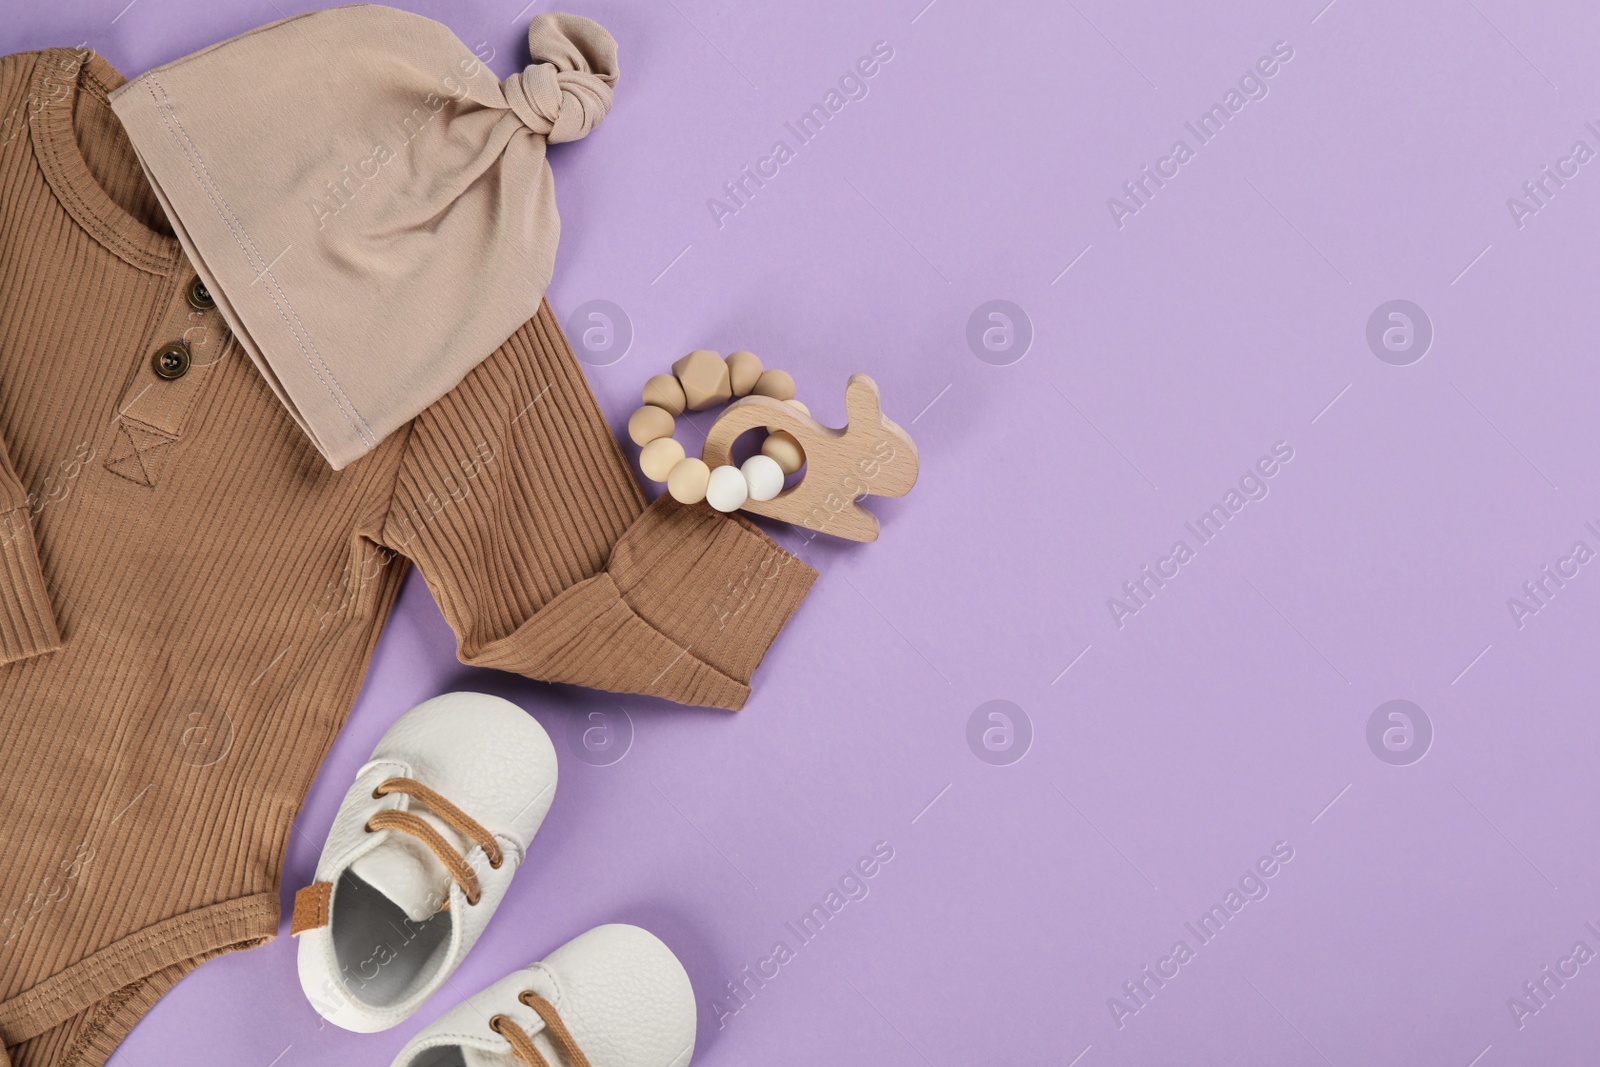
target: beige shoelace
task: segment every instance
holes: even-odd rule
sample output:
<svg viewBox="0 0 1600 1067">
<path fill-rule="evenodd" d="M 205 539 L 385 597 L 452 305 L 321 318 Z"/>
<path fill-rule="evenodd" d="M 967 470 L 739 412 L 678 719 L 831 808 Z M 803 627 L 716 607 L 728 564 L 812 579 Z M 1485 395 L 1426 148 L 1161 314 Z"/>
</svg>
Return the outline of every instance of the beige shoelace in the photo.
<svg viewBox="0 0 1600 1067">
<path fill-rule="evenodd" d="M 476 873 L 450 843 L 428 822 L 412 812 L 392 810 L 375 813 L 365 825 L 368 832 L 390 829 L 411 835 L 424 843 L 441 862 L 464 893 L 469 905 L 476 905 L 481 898 L 481 887 Z M 394 793 L 406 794 L 429 809 L 444 822 L 482 847 L 492 868 L 498 869 L 502 865 L 503 855 L 498 843 L 490 832 L 474 819 L 433 789 L 410 778 L 392 777 L 381 783 L 373 792 L 375 799 Z"/>
<path fill-rule="evenodd" d="M 571 1067 L 591 1067 L 589 1062 L 560 1018 L 553 1005 L 533 991 L 525 991 L 517 997 L 521 1003 L 533 1009 L 544 1022 L 546 1032 Z M 529 1067 L 550 1067 L 548 1062 L 535 1047 L 529 1035 L 521 1026 L 504 1014 L 497 1014 L 490 1019 L 490 1028 L 509 1042 L 515 1056 Z"/>
</svg>

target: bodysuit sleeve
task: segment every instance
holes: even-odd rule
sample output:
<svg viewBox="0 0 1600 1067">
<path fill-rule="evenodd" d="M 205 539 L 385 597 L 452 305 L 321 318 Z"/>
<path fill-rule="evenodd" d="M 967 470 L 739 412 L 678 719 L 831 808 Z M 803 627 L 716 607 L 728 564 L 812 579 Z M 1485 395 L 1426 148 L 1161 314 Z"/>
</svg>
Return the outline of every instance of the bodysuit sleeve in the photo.
<svg viewBox="0 0 1600 1067">
<path fill-rule="evenodd" d="M 0 665 L 57 649 L 61 642 L 45 579 L 42 573 L 31 521 L 32 511 L 27 492 L 14 471 L 4 444 L 0 441 Z"/>
<path fill-rule="evenodd" d="M 678 504 L 666 495 L 649 505 L 546 303 L 504 345 L 412 423 L 381 540 L 416 563 L 455 633 L 461 662 L 513 671 L 533 678 L 729 709 L 743 706 L 753 671 L 816 577 L 816 572 L 741 517 Z"/>
<path fill-rule="evenodd" d="M 26 489 L 14 470 L 4 432 L 12 425 L 6 412 L 0 412 L 0 665 L 59 648 L 61 642 L 39 556 L 32 526 L 33 509 Z M 25 139 L 30 103 L 24 89 L 33 67 L 33 54 L 20 54 L 0 58 L 0 154 L 9 165 L 15 140 Z"/>
</svg>

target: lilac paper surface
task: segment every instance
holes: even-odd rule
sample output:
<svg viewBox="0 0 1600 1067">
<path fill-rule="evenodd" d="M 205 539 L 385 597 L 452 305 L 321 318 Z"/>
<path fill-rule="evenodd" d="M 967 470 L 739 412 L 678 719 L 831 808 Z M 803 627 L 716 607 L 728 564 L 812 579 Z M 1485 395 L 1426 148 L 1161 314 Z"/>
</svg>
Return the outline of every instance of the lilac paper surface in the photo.
<svg viewBox="0 0 1600 1067">
<path fill-rule="evenodd" d="M 596 393 L 619 431 L 646 378 L 692 347 L 749 348 L 794 374 L 814 414 L 840 423 L 846 376 L 865 370 L 921 447 L 921 482 L 906 500 L 867 502 L 885 520 L 881 540 L 867 547 L 777 532 L 823 575 L 759 673 L 750 706 L 738 716 L 552 687 L 462 667 L 425 586 L 413 575 L 355 708 L 300 816 L 287 855 L 283 904 L 309 877 L 343 789 L 396 715 L 439 691 L 471 687 L 514 699 L 549 729 L 563 758 L 559 795 L 513 891 L 466 964 L 425 1010 L 399 1029 L 363 1037 L 322 1024 L 299 992 L 291 939 L 205 964 L 164 999 L 117 1051 L 112 1064 L 383 1065 L 422 1026 L 462 998 L 598 922 L 634 921 L 659 933 L 685 961 L 701 1002 L 697 1064 L 1432 1064 L 1488 1067 L 1592 1063 L 1600 1033 L 1600 966 L 1573 947 L 1600 952 L 1595 634 L 1600 615 L 1600 425 L 1594 417 L 1600 205 L 1600 9 L 1491 0 L 976 4 L 967 0 L 742 4 L 578 2 L 620 40 L 622 75 L 614 111 L 594 136 L 552 152 L 565 228 L 551 303 L 576 330 Z M 129 75 L 305 7 L 227 0 L 64 1 L 9 9 L 0 36 L 5 51 L 87 42 Z M 446 22 L 503 76 L 524 63 L 528 7 L 440 2 L 406 5 Z M 792 926 L 837 889 L 842 904 L 807 941 Z M 893 853 L 869 881 L 840 883 L 875 846 Z"/>
</svg>

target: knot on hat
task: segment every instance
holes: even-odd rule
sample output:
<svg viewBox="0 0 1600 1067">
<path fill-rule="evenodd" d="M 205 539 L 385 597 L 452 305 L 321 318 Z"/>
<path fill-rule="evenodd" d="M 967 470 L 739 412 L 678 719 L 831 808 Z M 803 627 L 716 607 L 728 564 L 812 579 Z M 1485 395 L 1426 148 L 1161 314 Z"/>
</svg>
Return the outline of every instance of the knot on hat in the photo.
<svg viewBox="0 0 1600 1067">
<path fill-rule="evenodd" d="M 568 14 L 544 13 L 531 20 L 528 33 L 530 53 L 535 62 L 522 71 L 507 78 L 501 86 L 509 107 L 530 130 L 554 144 L 581 138 L 599 125 L 611 107 L 617 74 L 615 41 L 607 31 L 589 19 Z"/>
</svg>

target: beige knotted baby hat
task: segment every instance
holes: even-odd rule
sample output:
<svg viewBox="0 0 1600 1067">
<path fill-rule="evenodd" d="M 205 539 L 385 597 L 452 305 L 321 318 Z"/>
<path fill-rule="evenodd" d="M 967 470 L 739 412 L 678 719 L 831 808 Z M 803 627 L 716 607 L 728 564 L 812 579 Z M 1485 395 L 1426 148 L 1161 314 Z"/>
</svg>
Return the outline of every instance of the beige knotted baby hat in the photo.
<svg viewBox="0 0 1600 1067">
<path fill-rule="evenodd" d="M 532 65 L 501 83 L 448 28 L 427 18 L 382 6 L 360 5 L 319 11 L 270 24 L 154 70 L 115 90 L 111 101 L 189 257 L 237 336 L 290 412 L 336 470 L 354 461 L 453 387 L 536 312 L 551 275 L 560 229 L 545 145 L 581 138 L 601 122 L 610 107 L 617 74 L 615 42 L 602 27 L 578 15 L 540 14 L 528 27 Z"/>
</svg>

